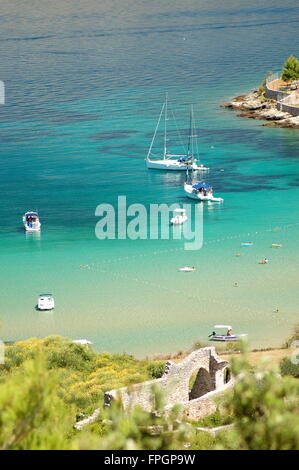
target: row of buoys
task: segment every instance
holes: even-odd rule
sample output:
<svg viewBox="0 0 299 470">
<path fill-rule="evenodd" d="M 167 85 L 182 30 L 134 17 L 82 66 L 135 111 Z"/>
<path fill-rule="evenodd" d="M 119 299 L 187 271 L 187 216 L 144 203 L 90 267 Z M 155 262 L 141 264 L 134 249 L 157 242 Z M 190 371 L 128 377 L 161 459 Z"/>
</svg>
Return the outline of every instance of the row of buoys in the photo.
<svg viewBox="0 0 299 470">
<path fill-rule="evenodd" d="M 268 264 L 269 260 L 266 257 L 259 261 L 259 264 Z M 245 242 L 241 243 L 241 246 L 253 246 L 254 244 L 254 242 Z M 276 248 L 282 247 L 282 244 L 278 243 L 273 243 L 272 242 L 271 247 Z M 238 252 L 234 254 L 236 257 L 240 257 L 242 253 Z"/>
</svg>

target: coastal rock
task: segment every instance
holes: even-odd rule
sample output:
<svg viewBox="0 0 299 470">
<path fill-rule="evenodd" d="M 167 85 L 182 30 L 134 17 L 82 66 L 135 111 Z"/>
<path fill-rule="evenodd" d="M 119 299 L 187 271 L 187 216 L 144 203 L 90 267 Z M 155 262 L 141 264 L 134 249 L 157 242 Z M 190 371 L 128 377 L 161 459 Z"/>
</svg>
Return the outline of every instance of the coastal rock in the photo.
<svg viewBox="0 0 299 470">
<path fill-rule="evenodd" d="M 262 124 L 265 126 L 288 128 L 292 128 L 296 129 L 299 128 L 299 116 L 293 116 L 287 112 L 285 112 L 278 110 L 276 101 L 264 98 L 264 95 L 256 91 L 254 91 L 247 94 L 238 96 L 234 98 L 228 103 L 221 106 L 223 107 L 230 108 L 237 111 L 242 111 L 237 115 L 240 117 L 254 119 L 262 119 L 270 122 Z"/>
<path fill-rule="evenodd" d="M 290 128 L 295 129 L 299 129 L 299 116 L 297 117 L 288 117 L 288 118 L 277 121 L 271 121 L 263 124 L 263 126 L 272 127 Z"/>
<path fill-rule="evenodd" d="M 267 107 L 267 103 L 264 99 L 259 93 L 255 91 L 245 95 L 241 95 L 234 98 L 228 103 L 222 106 L 238 110 L 255 110 Z"/>
<path fill-rule="evenodd" d="M 290 114 L 285 112 L 279 111 L 275 108 L 271 108 L 260 112 L 260 118 L 268 120 L 280 120 L 289 118 L 293 117 Z"/>
</svg>

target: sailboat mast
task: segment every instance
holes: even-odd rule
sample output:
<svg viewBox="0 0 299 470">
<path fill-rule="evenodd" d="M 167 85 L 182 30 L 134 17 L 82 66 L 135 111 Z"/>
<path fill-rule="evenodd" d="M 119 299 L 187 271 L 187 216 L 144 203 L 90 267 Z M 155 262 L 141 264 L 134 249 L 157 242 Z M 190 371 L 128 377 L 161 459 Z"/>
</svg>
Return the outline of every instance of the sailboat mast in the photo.
<svg viewBox="0 0 299 470">
<path fill-rule="evenodd" d="M 190 128 L 189 132 L 188 151 L 188 156 L 191 156 L 191 161 L 193 164 L 194 152 L 194 144 L 193 140 L 194 134 L 194 122 L 193 109 L 193 105 L 191 105 L 190 112 Z M 191 183 L 193 179 L 193 167 L 191 170 Z M 189 178 L 189 170 L 187 166 L 187 181 Z"/>
<path fill-rule="evenodd" d="M 167 108 L 168 102 L 167 104 L 168 98 L 168 94 L 166 91 L 165 108 L 165 113 L 164 130 L 164 159 L 166 159 L 167 151 Z"/>
<path fill-rule="evenodd" d="M 194 125 L 193 108 L 193 104 L 191 104 L 191 150 L 192 160 L 193 162 L 194 154 Z"/>
<path fill-rule="evenodd" d="M 189 130 L 188 141 L 187 156 L 191 155 L 190 154 L 191 141 L 192 125 L 192 114 L 190 109 L 190 117 Z"/>
<path fill-rule="evenodd" d="M 165 103 L 164 103 L 161 110 L 158 120 L 153 137 L 149 148 L 147 156 L 147 160 L 149 160 L 149 159 L 153 145 L 157 132 L 160 122 L 163 112 L 164 111 Z"/>
</svg>

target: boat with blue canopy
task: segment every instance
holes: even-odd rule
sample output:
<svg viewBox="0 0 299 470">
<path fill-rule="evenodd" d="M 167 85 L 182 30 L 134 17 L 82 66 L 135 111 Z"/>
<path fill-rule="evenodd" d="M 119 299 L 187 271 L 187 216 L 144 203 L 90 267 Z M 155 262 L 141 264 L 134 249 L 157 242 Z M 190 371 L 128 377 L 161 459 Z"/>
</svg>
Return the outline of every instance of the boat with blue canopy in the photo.
<svg viewBox="0 0 299 470">
<path fill-rule="evenodd" d="M 41 225 L 39 218 L 38 212 L 34 211 L 29 211 L 25 213 L 23 217 L 23 223 L 26 231 L 29 232 L 36 232 L 40 231 Z"/>
<path fill-rule="evenodd" d="M 187 197 L 198 200 L 202 201 L 223 202 L 223 198 L 219 197 L 214 197 L 213 193 L 213 189 L 211 185 L 207 183 L 203 182 L 193 184 L 186 181 L 184 184 L 184 190 L 187 196 Z"/>
</svg>

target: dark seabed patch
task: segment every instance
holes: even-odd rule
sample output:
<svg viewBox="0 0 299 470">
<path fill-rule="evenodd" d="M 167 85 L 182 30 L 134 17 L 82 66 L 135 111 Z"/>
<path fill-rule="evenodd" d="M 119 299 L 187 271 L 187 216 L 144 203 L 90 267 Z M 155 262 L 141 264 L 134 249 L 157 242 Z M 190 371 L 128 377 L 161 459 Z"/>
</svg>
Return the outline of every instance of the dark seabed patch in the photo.
<svg viewBox="0 0 299 470">
<path fill-rule="evenodd" d="M 206 129 L 196 128 L 195 132 L 200 143 L 201 139 L 206 143 L 210 143 L 210 145 L 223 145 L 228 143 L 237 144 L 252 144 L 255 140 L 259 139 L 260 143 L 260 138 L 262 131 L 258 130 L 246 129 Z M 175 136 L 180 135 L 186 139 L 186 143 L 190 132 L 188 128 L 181 128 L 179 129 L 169 129 L 166 133 L 170 136 L 174 135 Z M 160 139 L 164 137 L 164 131 L 157 131 L 156 137 Z M 144 135 L 147 139 L 151 139 L 153 137 L 153 133 L 145 133 Z"/>
<path fill-rule="evenodd" d="M 118 130 L 114 130 L 101 132 L 95 134 L 91 136 L 91 139 L 97 141 L 115 140 L 126 139 L 137 133 L 133 130 L 129 130 L 119 129 Z"/>
<path fill-rule="evenodd" d="M 52 131 L 42 131 L 38 129 L 17 128 L 12 130 L 8 133 L 7 131 L 0 131 L 0 142 L 10 144 L 8 143 L 13 143 L 24 142 L 33 140 L 38 139 L 45 139 L 52 138 L 58 135 L 60 136 L 64 136 L 67 134 L 57 134 Z"/>
<path fill-rule="evenodd" d="M 10 109 L 9 114 L 4 110 L 0 110 L 0 123 L 7 123 L 16 121 L 19 122 L 32 122 L 33 126 L 36 121 L 48 122 L 52 124 L 60 124 L 58 125 L 70 124 L 78 122 L 83 122 L 97 120 L 100 118 L 97 114 L 73 112 L 63 111 L 56 109 L 50 108 L 36 107 L 32 106 L 32 107 L 23 106 L 21 109 L 16 106 L 11 106 Z"/>
<path fill-rule="evenodd" d="M 97 147 L 96 151 L 103 154 L 103 158 L 105 158 L 105 154 L 109 154 L 109 156 L 115 155 L 113 156 L 120 156 L 125 158 L 134 159 L 144 159 L 146 155 L 143 147 L 140 146 L 136 144 L 132 143 L 133 144 L 127 144 L 120 146 L 108 146 Z"/>
</svg>

